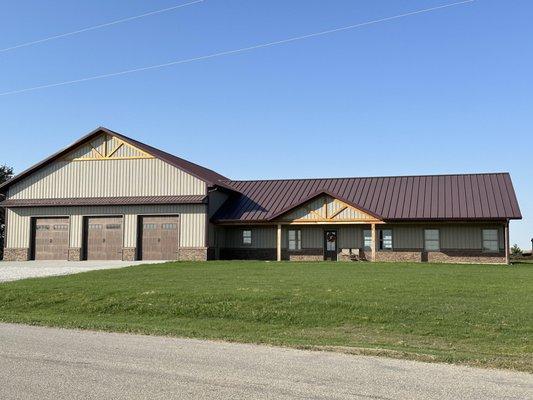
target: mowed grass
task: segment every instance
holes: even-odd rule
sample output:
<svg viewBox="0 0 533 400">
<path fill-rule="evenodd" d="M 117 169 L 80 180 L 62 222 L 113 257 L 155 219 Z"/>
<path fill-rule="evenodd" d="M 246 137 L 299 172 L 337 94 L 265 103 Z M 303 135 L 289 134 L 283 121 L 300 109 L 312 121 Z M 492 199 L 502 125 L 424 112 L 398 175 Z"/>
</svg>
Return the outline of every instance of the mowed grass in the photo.
<svg viewBox="0 0 533 400">
<path fill-rule="evenodd" d="M 339 351 L 512 369 L 533 372 L 532 344 L 533 322 L 533 265 L 523 264 L 511 266 L 420 264 L 227 262 L 187 263 L 183 262 L 129 267 L 124 269 L 96 271 L 70 276 L 36 279 L 0 284 L 0 321 L 100 330 L 227 340 Z"/>
</svg>

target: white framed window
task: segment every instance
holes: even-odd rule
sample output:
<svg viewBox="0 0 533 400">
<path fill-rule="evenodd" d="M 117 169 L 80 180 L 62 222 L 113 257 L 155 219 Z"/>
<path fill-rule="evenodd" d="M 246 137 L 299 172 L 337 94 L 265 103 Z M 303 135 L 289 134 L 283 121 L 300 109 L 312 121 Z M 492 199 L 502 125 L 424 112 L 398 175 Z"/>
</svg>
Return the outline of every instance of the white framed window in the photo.
<svg viewBox="0 0 533 400">
<path fill-rule="evenodd" d="M 245 245 L 251 245 L 252 243 L 252 231 L 250 230 L 243 230 L 242 233 L 242 244 Z"/>
<path fill-rule="evenodd" d="M 301 241 L 301 230 L 294 230 L 292 229 L 288 231 L 288 246 L 289 250 L 301 250 L 302 246 Z"/>
<path fill-rule="evenodd" d="M 498 229 L 482 229 L 482 250 L 485 252 L 499 252 L 499 246 Z"/>
<path fill-rule="evenodd" d="M 363 245 L 364 251 L 371 251 L 372 247 L 372 237 L 371 230 L 364 230 L 363 233 L 364 238 L 364 242 Z"/>
<path fill-rule="evenodd" d="M 380 229 L 379 232 L 379 250 L 392 250 L 393 246 L 392 245 L 392 230 L 390 229 Z"/>
<path fill-rule="evenodd" d="M 440 249 L 440 233 L 438 229 L 425 229 L 424 233 L 425 243 L 425 247 L 424 247 L 426 251 L 439 251 Z"/>
</svg>

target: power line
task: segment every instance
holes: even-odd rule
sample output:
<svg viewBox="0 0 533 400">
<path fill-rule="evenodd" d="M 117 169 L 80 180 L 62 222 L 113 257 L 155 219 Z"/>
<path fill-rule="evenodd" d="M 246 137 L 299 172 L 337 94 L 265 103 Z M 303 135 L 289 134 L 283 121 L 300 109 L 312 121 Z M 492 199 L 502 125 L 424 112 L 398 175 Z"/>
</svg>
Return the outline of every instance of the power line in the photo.
<svg viewBox="0 0 533 400">
<path fill-rule="evenodd" d="M 4 96 L 43 89 L 54 87 L 67 85 L 133 73 L 172 66 L 182 64 L 209 59 L 217 57 L 235 54 L 262 48 L 269 47 L 305 39 L 312 38 L 329 34 L 353 29 L 414 15 L 474 2 L 476 0 L 467 0 L 430 8 L 423 9 L 393 16 L 351 25 L 328 30 L 285 39 L 251 46 L 237 49 L 219 52 L 197 57 L 173 61 L 165 63 L 143 67 L 136 68 L 117 72 L 99 75 L 73 80 L 37 86 L 0 93 L 0 96 Z"/>
<path fill-rule="evenodd" d="M 191 2 L 170 7 L 138 15 L 117 20 L 93 26 L 88 27 L 74 31 L 56 35 L 49 37 L 24 43 L 2 49 L 0 49 L 0 53 L 5 52 L 24 47 L 26 47 L 45 42 L 78 34 L 85 32 L 94 30 L 142 18 L 146 17 L 171 11 L 176 9 L 181 8 L 203 2 L 206 0 L 197 0 Z"/>
</svg>

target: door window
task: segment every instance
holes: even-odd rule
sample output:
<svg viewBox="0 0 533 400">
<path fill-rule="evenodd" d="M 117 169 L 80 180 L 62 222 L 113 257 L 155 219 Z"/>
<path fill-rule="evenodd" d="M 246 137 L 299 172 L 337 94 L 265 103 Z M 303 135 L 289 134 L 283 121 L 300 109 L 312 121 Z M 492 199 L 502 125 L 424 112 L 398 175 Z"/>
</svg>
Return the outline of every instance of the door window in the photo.
<svg viewBox="0 0 533 400">
<path fill-rule="evenodd" d="M 337 236 L 336 232 L 332 231 L 328 231 L 326 234 L 326 250 L 329 251 L 336 251 L 336 242 Z"/>
</svg>

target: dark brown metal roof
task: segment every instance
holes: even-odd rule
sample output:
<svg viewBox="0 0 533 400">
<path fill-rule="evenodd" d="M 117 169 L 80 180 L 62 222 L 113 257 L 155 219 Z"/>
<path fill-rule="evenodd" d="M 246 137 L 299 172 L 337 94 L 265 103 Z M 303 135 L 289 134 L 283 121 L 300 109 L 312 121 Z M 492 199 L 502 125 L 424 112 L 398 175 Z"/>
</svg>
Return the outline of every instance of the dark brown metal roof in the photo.
<svg viewBox="0 0 533 400">
<path fill-rule="evenodd" d="M 220 222 L 267 222 L 323 193 L 333 196 L 382 220 L 396 221 L 435 220 L 501 220 L 522 218 L 509 173 L 488 173 L 482 174 L 412 176 L 285 180 L 239 181 L 226 181 L 227 184 L 240 193 L 225 203 L 213 219 Z"/>
<path fill-rule="evenodd" d="M 103 133 L 115 136 L 124 141 L 170 164 L 206 182 L 210 187 L 219 186 L 226 189 L 230 189 L 223 181 L 229 179 L 209 169 L 193 163 L 160 150 L 103 127 L 99 127 L 75 142 L 17 175 L 8 181 L 0 185 L 0 192 L 4 192 L 10 186 L 28 176 L 39 169 L 64 156 L 79 146 L 88 142 Z"/>
<path fill-rule="evenodd" d="M 207 202 L 207 196 L 203 195 L 183 195 L 181 196 L 153 196 L 131 197 L 102 197 L 80 198 L 37 199 L 32 199 L 28 200 L 24 199 L 13 199 L 0 202 L 0 207 L 8 207 L 12 208 L 23 207 L 30 207 L 47 206 L 51 207 L 68 206 L 99 206 L 122 205 L 143 205 L 162 204 L 166 205 L 177 204 L 201 204 Z"/>
</svg>

